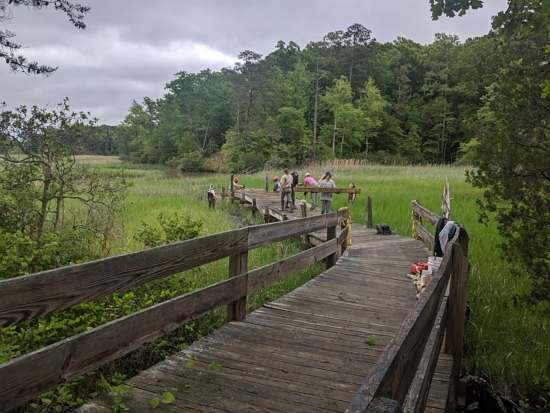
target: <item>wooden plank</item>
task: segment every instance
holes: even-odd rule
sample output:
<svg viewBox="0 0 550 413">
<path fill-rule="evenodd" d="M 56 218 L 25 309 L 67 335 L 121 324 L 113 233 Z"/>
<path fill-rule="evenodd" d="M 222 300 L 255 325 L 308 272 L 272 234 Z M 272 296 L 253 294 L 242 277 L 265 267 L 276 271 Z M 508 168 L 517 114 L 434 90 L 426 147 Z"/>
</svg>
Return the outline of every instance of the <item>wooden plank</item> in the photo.
<svg viewBox="0 0 550 413">
<path fill-rule="evenodd" d="M 338 193 L 357 194 L 361 193 L 361 188 L 332 188 L 310 187 L 296 187 L 294 192 L 325 193 Z"/>
<path fill-rule="evenodd" d="M 383 397 L 403 402 L 413 378 L 433 325 L 435 318 L 452 270 L 451 259 L 451 254 L 447 254 L 433 280 L 420 297 L 414 309 L 404 321 L 399 332 L 388 346 L 383 356 L 361 385 L 353 399 L 347 411 L 351 413 L 362 413 L 367 411 L 368 406 L 373 398 Z M 450 241 L 453 245 L 458 236 L 458 234 Z"/>
<path fill-rule="evenodd" d="M 240 253 L 229 256 L 229 277 L 231 278 L 248 272 L 248 250 Z M 241 297 L 228 305 L 228 319 L 234 321 L 242 321 L 246 316 L 247 294 L 247 290 L 245 289 Z"/>
<path fill-rule="evenodd" d="M 421 217 L 425 219 L 429 222 L 434 225 L 436 225 L 438 220 L 442 217 L 430 211 L 421 205 L 418 201 L 414 200 L 411 203 L 411 207 L 413 211 Z"/>
<path fill-rule="evenodd" d="M 430 250 L 433 250 L 434 242 L 434 237 L 420 222 L 416 221 L 415 224 L 415 230 L 416 234 L 424 243 Z"/>
<path fill-rule="evenodd" d="M 329 241 L 336 238 L 336 223 L 334 223 L 334 225 L 329 226 L 328 224 L 327 227 L 327 234 L 326 238 L 328 242 Z M 333 267 L 335 264 L 337 259 L 336 250 L 334 253 L 326 257 L 326 267 L 327 269 Z"/>
<path fill-rule="evenodd" d="M 320 245 L 286 258 L 274 263 L 253 270 L 248 273 L 248 285 L 247 289 L 249 294 L 267 286 L 282 279 L 298 270 L 305 268 L 323 259 L 336 251 L 336 240 L 331 240 Z"/>
<path fill-rule="evenodd" d="M 0 377 L 6 377 L 10 379 L 0 381 L 0 405 L 7 410 L 16 407 L 60 383 L 129 353 L 144 344 L 168 332 L 218 306 L 229 303 L 246 294 L 246 277 L 239 276 L 167 301 L 125 317 L 113 321 L 96 328 L 61 341 L 0 365 Z"/>
<path fill-rule="evenodd" d="M 124 291 L 137 285 L 170 275 L 207 263 L 247 249 L 248 228 L 243 228 L 137 252 L 70 266 L 5 280 L 0 282 L 0 327 L 4 327 L 45 315 L 57 310 L 65 309 L 79 303 L 91 300 L 117 292 Z"/>
<path fill-rule="evenodd" d="M 397 401 L 385 398 L 375 398 L 369 406 L 366 413 L 402 413 L 401 407 Z"/>
<path fill-rule="evenodd" d="M 328 226 L 336 226 L 338 219 L 336 213 L 320 215 L 305 218 L 297 219 L 276 223 L 253 226 L 249 227 L 248 245 L 249 249 L 256 248 L 271 243 L 283 240 L 296 235 L 305 234 L 319 230 L 324 229 Z"/>
<path fill-rule="evenodd" d="M 451 251 L 453 264 L 453 275 L 450 282 L 449 299 L 449 312 L 446 345 L 446 351 L 452 353 L 453 357 L 453 368 L 451 373 L 450 384 L 446 408 L 449 412 L 454 413 L 457 407 L 459 394 L 459 390 L 458 381 L 461 374 L 465 323 L 466 321 L 466 306 L 469 265 L 467 256 L 469 239 L 465 230 L 460 227 L 458 243 L 455 243 Z"/>
<path fill-rule="evenodd" d="M 438 361 L 447 322 L 447 306 L 448 298 L 444 297 L 439 308 L 435 323 L 425 348 L 414 379 L 411 385 L 403 406 L 404 413 L 424 413 L 435 369 Z"/>
<path fill-rule="evenodd" d="M 367 196 L 366 209 L 365 213 L 366 215 L 366 220 L 365 218 L 367 228 L 373 228 L 373 215 L 372 202 L 372 198 L 369 196 Z"/>
</svg>

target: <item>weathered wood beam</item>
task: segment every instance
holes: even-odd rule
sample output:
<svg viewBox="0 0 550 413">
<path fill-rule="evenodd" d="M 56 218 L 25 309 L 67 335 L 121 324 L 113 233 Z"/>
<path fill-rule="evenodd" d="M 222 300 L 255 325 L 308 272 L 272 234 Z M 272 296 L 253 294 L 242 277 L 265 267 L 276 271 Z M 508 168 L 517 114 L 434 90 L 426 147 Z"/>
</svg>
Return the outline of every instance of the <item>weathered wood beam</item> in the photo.
<svg viewBox="0 0 550 413">
<path fill-rule="evenodd" d="M 357 194 L 361 193 L 361 188 L 332 188 L 310 187 L 296 187 L 294 192 L 299 192 L 322 193 L 348 193 Z"/>
<path fill-rule="evenodd" d="M 386 347 L 384 353 L 374 368 L 362 383 L 346 412 L 351 413 L 364 413 L 368 411 L 369 405 L 373 399 L 382 397 L 395 400 L 402 405 L 415 374 L 426 344 L 433 327 L 435 319 L 452 271 L 451 254 L 447 254 L 444 258 L 432 281 L 421 295 L 415 306 L 414 310 L 409 314 L 402 324 L 398 333 Z M 460 233 L 460 229 L 451 242 L 450 249 L 454 245 Z"/>
<path fill-rule="evenodd" d="M 434 225 L 436 225 L 438 220 L 442 217 L 430 211 L 421 205 L 420 205 L 418 201 L 414 200 L 411 203 L 411 207 L 413 211 L 421 217 L 425 219 L 429 222 Z"/>
<path fill-rule="evenodd" d="M 45 315 L 54 311 L 68 308 L 76 304 L 99 298 L 116 292 L 120 292 L 144 283 L 193 268 L 200 265 L 246 250 L 248 246 L 248 229 L 244 228 L 198 238 L 142 251 L 65 267 L 0 281 L 0 327 L 4 327 Z"/>
<path fill-rule="evenodd" d="M 202 289 L 172 299 L 125 317 L 113 321 L 96 328 L 66 339 L 0 365 L 0 405 L 3 411 L 16 407 L 64 381 L 116 359 L 161 336 L 214 308 L 231 302 L 246 294 L 246 277 L 240 275 Z"/>
<path fill-rule="evenodd" d="M 266 224 L 248 227 L 249 234 L 248 241 L 248 246 L 250 249 L 259 247 L 266 244 L 283 240 L 293 236 L 310 233 L 316 231 L 332 226 L 336 226 L 338 221 L 337 213 L 321 215 L 311 217 L 291 220 L 270 224 Z"/>
</svg>

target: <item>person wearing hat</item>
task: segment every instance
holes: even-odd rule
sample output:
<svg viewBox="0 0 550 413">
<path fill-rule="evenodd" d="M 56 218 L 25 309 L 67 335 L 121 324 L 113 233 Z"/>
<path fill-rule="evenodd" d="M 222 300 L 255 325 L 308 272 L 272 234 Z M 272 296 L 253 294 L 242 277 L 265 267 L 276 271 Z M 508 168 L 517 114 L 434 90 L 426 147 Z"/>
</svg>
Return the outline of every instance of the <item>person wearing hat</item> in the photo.
<svg viewBox="0 0 550 413">
<path fill-rule="evenodd" d="M 319 187 L 319 184 L 312 175 L 308 172 L 306 172 L 304 178 L 304 186 L 307 187 Z M 318 193 L 312 191 L 311 195 L 312 201 L 312 205 L 311 210 L 314 210 L 317 206 L 318 197 Z M 305 197 L 307 200 L 307 193 L 305 193 Z"/>
<path fill-rule="evenodd" d="M 332 193 L 328 192 L 323 192 L 320 197 L 321 205 L 321 213 L 326 214 L 330 212 L 331 203 L 332 197 Z M 328 170 L 323 176 L 319 182 L 319 188 L 335 188 L 336 186 L 334 180 L 332 180 L 332 175 Z"/>
<path fill-rule="evenodd" d="M 211 184 L 210 183 L 207 193 L 208 205 L 209 209 L 215 209 L 216 197 L 214 186 Z"/>
<path fill-rule="evenodd" d="M 281 210 L 285 210 L 292 201 L 291 197 L 292 189 L 293 177 L 289 174 L 289 170 L 285 167 L 284 172 L 281 178 L 280 182 L 281 188 Z"/>
</svg>

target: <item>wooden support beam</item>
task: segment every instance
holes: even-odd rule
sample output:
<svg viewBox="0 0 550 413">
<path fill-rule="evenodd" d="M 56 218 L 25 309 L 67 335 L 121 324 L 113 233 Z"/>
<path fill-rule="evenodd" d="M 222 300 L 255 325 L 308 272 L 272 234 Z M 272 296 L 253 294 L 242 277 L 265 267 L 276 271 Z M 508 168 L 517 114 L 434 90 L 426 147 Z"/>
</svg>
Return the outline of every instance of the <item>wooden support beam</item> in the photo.
<svg viewBox="0 0 550 413">
<path fill-rule="evenodd" d="M 337 222 L 334 223 L 326 228 L 327 232 L 327 241 L 329 241 L 336 238 L 336 229 Z M 333 267 L 335 264 L 337 259 L 337 255 L 336 250 L 334 253 L 326 257 L 326 267 L 327 269 Z"/>
<path fill-rule="evenodd" d="M 366 207 L 366 212 L 365 210 L 366 218 L 365 216 L 366 226 L 368 228 L 374 228 L 373 219 L 372 200 L 371 196 L 367 196 Z"/>
<path fill-rule="evenodd" d="M 248 251 L 229 256 L 229 278 L 235 277 L 248 272 Z M 242 296 L 228 305 L 228 319 L 232 321 L 241 321 L 245 319 L 246 315 L 247 296 L 247 292 L 245 288 Z"/>
<path fill-rule="evenodd" d="M 467 290 L 469 274 L 468 251 L 468 245 L 469 241 L 468 236 L 465 230 L 461 228 L 458 241 L 449 252 L 447 248 L 447 254 L 452 253 L 453 272 L 450 283 L 449 296 L 449 313 L 447 327 L 446 347 L 445 351 L 452 354 L 453 358 L 453 365 L 447 403 L 447 411 L 451 413 L 455 413 L 458 402 L 458 395 L 459 379 L 461 375 L 465 324 L 466 320 L 466 312 Z"/>
<path fill-rule="evenodd" d="M 301 216 L 304 218 L 307 217 L 307 204 L 304 202 L 303 201 L 300 205 L 301 212 Z"/>
</svg>

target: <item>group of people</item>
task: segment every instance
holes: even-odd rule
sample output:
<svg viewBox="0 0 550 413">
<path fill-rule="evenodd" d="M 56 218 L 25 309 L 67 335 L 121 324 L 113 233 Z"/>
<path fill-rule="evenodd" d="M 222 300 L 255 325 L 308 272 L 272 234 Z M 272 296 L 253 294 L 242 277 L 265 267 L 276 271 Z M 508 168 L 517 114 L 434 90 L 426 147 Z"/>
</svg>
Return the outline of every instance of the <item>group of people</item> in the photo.
<svg viewBox="0 0 550 413">
<path fill-rule="evenodd" d="M 273 191 L 281 193 L 281 210 L 289 209 L 292 210 L 296 208 L 295 199 L 295 189 L 298 185 L 299 181 L 299 175 L 297 171 L 290 172 L 285 168 L 281 177 L 273 176 Z M 336 186 L 331 173 L 327 171 L 318 182 L 309 172 L 305 173 L 303 183 L 304 187 L 335 188 Z M 320 196 L 321 209 L 321 213 L 325 214 L 330 212 L 332 197 L 332 193 L 328 192 L 322 192 Z M 319 193 L 311 192 L 312 204 L 312 210 L 317 208 L 318 198 Z M 307 200 L 307 191 L 304 195 Z"/>
<path fill-rule="evenodd" d="M 296 209 L 296 189 L 299 183 L 299 174 L 295 170 L 290 173 L 288 168 L 284 168 L 282 177 L 273 176 L 273 192 L 280 192 L 281 210 L 292 210 Z M 323 175 L 318 181 L 307 171 L 304 176 L 303 183 L 303 187 L 322 188 L 336 188 L 335 182 L 332 178 L 331 172 L 327 171 Z M 310 192 L 312 205 L 311 210 L 317 209 L 319 200 L 320 200 L 321 213 L 326 214 L 330 212 L 333 192 L 321 192 L 319 197 L 319 192 Z M 208 203 L 209 208 L 215 209 L 216 199 L 216 193 L 213 185 L 209 185 L 207 193 Z M 244 185 L 240 184 L 238 177 L 233 176 L 232 185 L 234 189 L 245 189 Z M 356 194 L 350 191 L 348 200 L 351 204 L 355 200 Z M 355 188 L 355 184 L 351 183 L 349 188 Z M 304 192 L 304 196 L 306 200 L 308 192 Z"/>
</svg>

